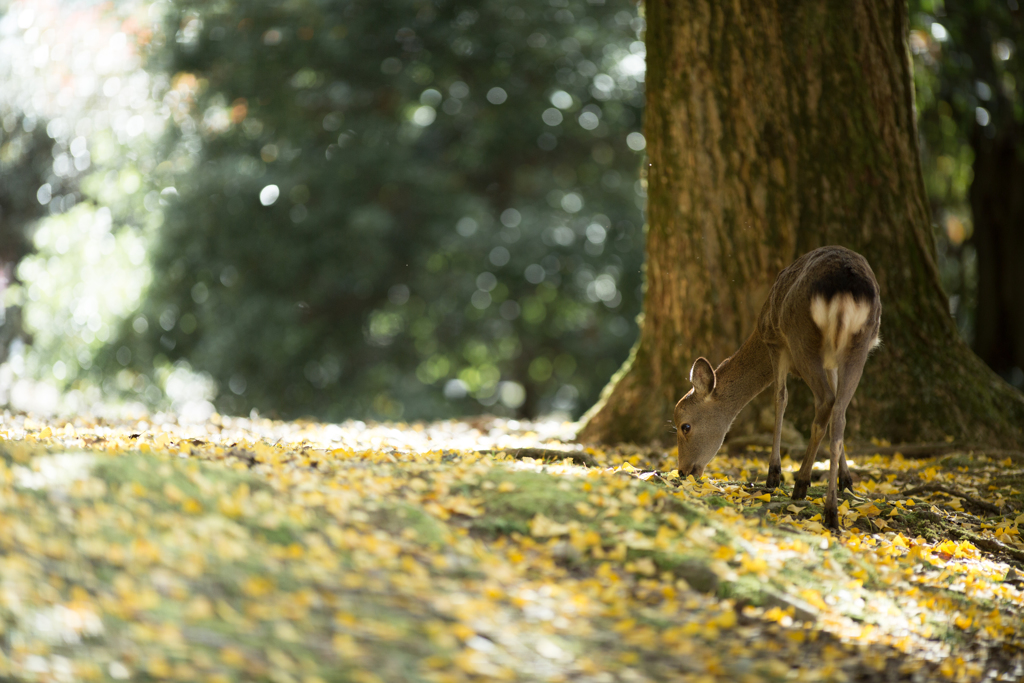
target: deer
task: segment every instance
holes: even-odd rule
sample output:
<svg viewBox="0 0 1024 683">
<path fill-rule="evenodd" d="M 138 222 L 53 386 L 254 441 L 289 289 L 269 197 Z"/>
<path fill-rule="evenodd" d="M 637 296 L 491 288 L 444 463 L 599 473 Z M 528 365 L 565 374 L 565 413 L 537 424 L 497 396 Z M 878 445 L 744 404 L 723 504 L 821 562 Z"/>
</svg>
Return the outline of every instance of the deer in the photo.
<svg viewBox="0 0 1024 683">
<path fill-rule="evenodd" d="M 825 246 L 806 253 L 779 273 L 760 312 L 755 329 L 736 353 L 714 368 L 704 356 L 696 359 L 690 373 L 691 390 L 676 403 L 672 421 L 676 432 L 679 476 L 701 478 L 707 465 L 714 459 L 739 411 L 766 388 L 774 383 L 775 423 L 766 487 L 773 491 L 781 484 L 781 435 L 784 413 L 788 402 L 787 377 L 791 372 L 801 378 L 813 392 L 815 414 L 802 464 L 794 479 L 792 500 L 805 499 L 818 449 L 827 430 L 830 434 L 830 465 L 823 520 L 827 528 L 839 532 L 838 495 L 845 489 L 854 490 L 845 455 L 844 440 L 847 408 L 858 386 L 868 355 L 880 342 L 881 303 L 877 281 L 866 258 L 842 246 Z"/>
</svg>

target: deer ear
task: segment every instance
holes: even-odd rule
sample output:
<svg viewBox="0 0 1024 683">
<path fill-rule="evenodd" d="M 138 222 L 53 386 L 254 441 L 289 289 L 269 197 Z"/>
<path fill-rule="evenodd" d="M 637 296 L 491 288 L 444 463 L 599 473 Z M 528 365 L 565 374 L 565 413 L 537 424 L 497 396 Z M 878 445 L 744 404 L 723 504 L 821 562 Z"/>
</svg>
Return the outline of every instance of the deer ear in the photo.
<svg viewBox="0 0 1024 683">
<path fill-rule="evenodd" d="M 716 377 L 715 372 L 708 360 L 700 356 L 695 362 L 691 369 L 690 380 L 694 387 L 696 395 L 701 398 L 707 397 L 714 391 L 716 384 Z"/>
</svg>

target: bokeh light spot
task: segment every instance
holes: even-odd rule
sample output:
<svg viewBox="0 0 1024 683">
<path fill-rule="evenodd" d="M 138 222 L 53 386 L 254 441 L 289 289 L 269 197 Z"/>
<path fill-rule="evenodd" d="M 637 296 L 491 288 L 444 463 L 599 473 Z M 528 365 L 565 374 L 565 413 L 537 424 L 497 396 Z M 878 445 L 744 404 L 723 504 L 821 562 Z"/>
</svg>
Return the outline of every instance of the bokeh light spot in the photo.
<svg viewBox="0 0 1024 683">
<path fill-rule="evenodd" d="M 413 114 L 412 119 L 413 123 L 419 126 L 424 127 L 428 126 L 434 122 L 436 118 L 436 111 L 433 106 L 424 105 L 416 108 Z"/>
<path fill-rule="evenodd" d="M 563 115 L 557 108 L 548 108 L 542 113 L 541 117 L 544 123 L 550 126 L 556 126 L 563 122 Z"/>
<path fill-rule="evenodd" d="M 264 187 L 259 194 L 260 203 L 264 206 L 269 206 L 274 204 L 280 196 L 280 191 L 278 186 L 274 184 L 271 184 Z"/>
<path fill-rule="evenodd" d="M 569 109 L 573 103 L 573 99 L 570 94 L 562 90 L 557 90 L 549 98 L 552 105 L 563 110 Z"/>
<path fill-rule="evenodd" d="M 488 92 L 486 96 L 488 102 L 497 105 L 503 104 L 508 98 L 507 92 L 502 87 L 493 87 Z"/>
</svg>

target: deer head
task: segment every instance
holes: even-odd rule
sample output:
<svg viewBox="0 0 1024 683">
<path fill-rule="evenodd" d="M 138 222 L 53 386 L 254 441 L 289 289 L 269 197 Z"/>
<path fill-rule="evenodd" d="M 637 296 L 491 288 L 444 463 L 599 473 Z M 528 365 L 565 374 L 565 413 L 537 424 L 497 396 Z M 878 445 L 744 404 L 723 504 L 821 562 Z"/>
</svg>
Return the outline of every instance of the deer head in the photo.
<svg viewBox="0 0 1024 683">
<path fill-rule="evenodd" d="M 676 428 L 678 455 L 678 472 L 682 478 L 692 474 L 696 478 L 701 477 L 707 464 L 713 459 L 721 446 L 735 415 L 730 410 L 723 410 L 715 391 L 717 383 L 716 372 L 705 358 L 699 357 L 691 368 L 690 378 L 693 388 L 675 405 L 673 423 Z"/>
</svg>

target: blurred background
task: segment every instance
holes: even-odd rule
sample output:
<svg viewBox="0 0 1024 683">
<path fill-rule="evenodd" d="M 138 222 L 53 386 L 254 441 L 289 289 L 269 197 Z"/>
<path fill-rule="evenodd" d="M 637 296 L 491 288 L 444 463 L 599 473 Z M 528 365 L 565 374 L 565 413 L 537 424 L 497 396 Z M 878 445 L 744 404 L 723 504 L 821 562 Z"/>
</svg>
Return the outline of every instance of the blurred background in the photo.
<svg viewBox="0 0 1024 683">
<path fill-rule="evenodd" d="M 0 404 L 37 413 L 173 410 L 185 419 L 204 420 L 213 412 L 294 418 L 415 420 L 483 413 L 520 417 L 556 414 L 573 419 L 594 402 L 635 341 L 642 298 L 645 139 L 642 133 L 645 61 L 643 8 L 627 0 L 443 0 L 252 2 L 0 0 Z M 913 0 L 911 36 L 924 175 L 933 213 L 943 283 L 962 334 L 994 369 L 1019 388 L 1024 384 L 1024 228 L 1024 82 L 1017 48 L 1024 34 L 1017 0 L 951 5 Z"/>
</svg>

